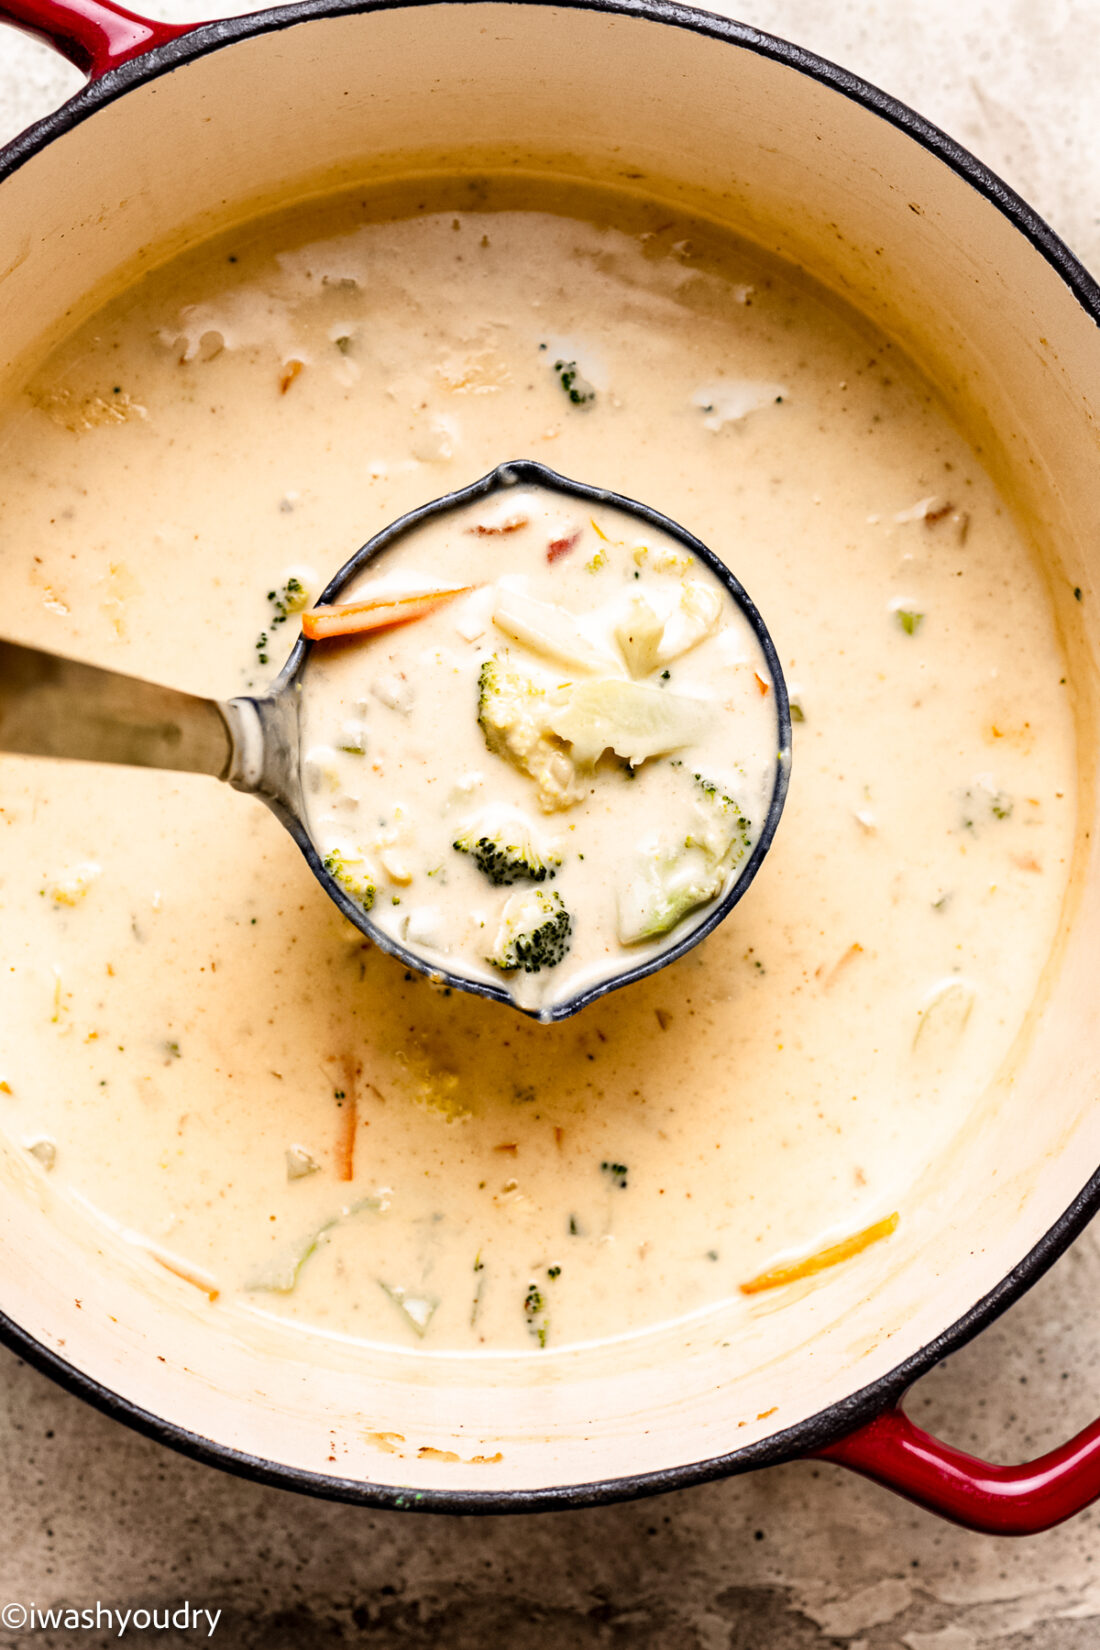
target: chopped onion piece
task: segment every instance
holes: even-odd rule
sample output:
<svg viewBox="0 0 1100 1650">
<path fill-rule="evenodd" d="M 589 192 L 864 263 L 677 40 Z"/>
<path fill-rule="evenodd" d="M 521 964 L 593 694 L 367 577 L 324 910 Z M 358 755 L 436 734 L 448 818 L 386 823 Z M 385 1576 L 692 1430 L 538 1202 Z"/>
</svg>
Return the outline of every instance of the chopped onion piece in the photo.
<svg viewBox="0 0 1100 1650">
<path fill-rule="evenodd" d="M 500 594 L 493 615 L 493 623 L 508 636 L 540 655 L 576 670 L 605 675 L 616 672 L 620 667 L 611 653 L 600 648 L 586 637 L 573 614 L 558 605 L 544 602 L 518 591 L 506 590 Z"/>
<path fill-rule="evenodd" d="M 686 581 L 683 585 L 679 602 L 666 621 L 656 657 L 656 665 L 666 665 L 697 646 L 717 629 L 722 616 L 723 598 L 719 591 L 693 581 Z"/>
<path fill-rule="evenodd" d="M 633 766 L 688 745 L 701 736 L 711 718 L 711 707 L 702 701 L 632 681 L 603 679 L 576 683 L 563 706 L 551 708 L 546 720 L 550 731 L 571 744 L 574 758 L 583 765 L 591 765 L 609 748 Z"/>
<path fill-rule="evenodd" d="M 640 593 L 631 597 L 626 613 L 615 627 L 614 635 L 632 677 L 637 678 L 648 676 L 658 667 L 662 642 L 665 632 L 665 621 L 659 617 L 646 597 Z"/>
<path fill-rule="evenodd" d="M 976 998 L 975 988 L 967 981 L 956 979 L 945 982 L 935 989 L 920 1011 L 918 1023 L 913 1040 L 913 1050 L 924 1059 L 942 1061 L 951 1056 L 959 1043 L 970 1019 Z"/>
</svg>

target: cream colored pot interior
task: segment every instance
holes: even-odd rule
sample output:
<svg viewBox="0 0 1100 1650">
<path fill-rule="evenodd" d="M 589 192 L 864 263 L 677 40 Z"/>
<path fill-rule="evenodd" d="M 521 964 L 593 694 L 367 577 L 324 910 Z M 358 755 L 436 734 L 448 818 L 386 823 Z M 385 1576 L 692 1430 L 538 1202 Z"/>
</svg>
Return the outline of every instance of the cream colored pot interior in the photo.
<svg viewBox="0 0 1100 1650">
<path fill-rule="evenodd" d="M 956 1320 L 1023 1258 L 1074 1199 L 1100 1159 L 1100 1029 L 1094 977 L 1100 882 L 1092 840 L 1095 654 L 1081 624 L 1094 592 L 1100 531 L 1094 394 L 1100 379 L 1098 331 L 1060 276 L 991 203 L 903 132 L 848 98 L 753 52 L 656 22 L 534 5 L 438 5 L 304 22 L 204 55 L 112 102 L 35 154 L 4 184 L 0 217 L 0 373 L 7 380 L 139 260 L 150 262 L 257 206 L 395 170 L 501 166 L 578 174 L 681 200 L 803 263 L 897 335 L 975 424 L 990 459 L 1043 546 L 1073 668 L 1085 799 L 1062 947 L 1027 1035 L 930 1183 L 916 1187 L 894 1240 L 828 1277 L 601 1348 L 518 1356 L 406 1354 L 317 1339 L 274 1325 L 266 1342 L 246 1341 L 190 1289 L 93 1231 L 10 1153 L 2 1161 L 0 1307 L 44 1346 L 131 1403 L 225 1446 L 310 1471 L 419 1489 L 522 1490 L 644 1473 L 725 1453 L 792 1425 L 885 1374 Z"/>
</svg>

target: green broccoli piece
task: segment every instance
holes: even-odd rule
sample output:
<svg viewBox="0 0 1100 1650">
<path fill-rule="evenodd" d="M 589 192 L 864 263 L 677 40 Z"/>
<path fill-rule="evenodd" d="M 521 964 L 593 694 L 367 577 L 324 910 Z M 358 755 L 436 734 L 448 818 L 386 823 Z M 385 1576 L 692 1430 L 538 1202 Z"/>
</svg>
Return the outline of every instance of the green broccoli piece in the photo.
<svg viewBox="0 0 1100 1650">
<path fill-rule="evenodd" d="M 572 920 L 559 894 L 547 892 L 540 888 L 511 896 L 504 908 L 493 955 L 486 959 L 495 967 L 507 972 L 521 970 L 526 973 L 535 973 L 560 963 L 571 946 Z"/>
<path fill-rule="evenodd" d="M 589 405 L 596 400 L 596 388 L 582 375 L 575 360 L 557 359 L 554 365 L 554 371 L 558 376 L 562 387 L 571 403 L 580 406 Z"/>
<path fill-rule="evenodd" d="M 494 654 L 482 662 L 478 679 L 478 722 L 490 751 L 516 759 L 510 744 L 519 728 L 528 722 L 537 723 L 546 695 L 529 678 L 503 667 L 498 656 Z M 532 731 L 537 739 L 542 728 L 534 727 Z"/>
<path fill-rule="evenodd" d="M 685 847 L 699 846 L 724 863 L 726 869 L 739 862 L 748 851 L 751 844 L 751 824 L 735 800 L 720 791 L 717 785 L 697 772 L 692 777 L 708 807 L 702 818 L 702 827 L 694 836 L 688 835 Z"/>
<path fill-rule="evenodd" d="M 519 880 L 540 883 L 553 878 L 561 864 L 560 856 L 548 852 L 540 853 L 524 830 L 522 823 L 509 821 L 496 827 L 471 827 L 454 840 L 453 847 L 460 852 L 470 854 L 478 868 L 493 886 L 510 886 Z"/>
<path fill-rule="evenodd" d="M 298 578 L 292 575 L 280 589 L 272 589 L 266 594 L 273 610 L 269 625 L 273 629 L 285 623 L 289 617 L 300 612 L 309 605 L 309 594 Z M 267 664 L 269 660 L 268 648 L 270 640 L 269 630 L 260 633 L 255 644 L 260 664 Z"/>
<path fill-rule="evenodd" d="M 377 890 L 365 868 L 362 860 L 348 856 L 338 850 L 332 850 L 322 859 L 323 868 L 366 912 L 373 906 Z"/>
<path fill-rule="evenodd" d="M 285 622 L 291 615 L 299 612 L 309 605 L 309 595 L 299 579 L 292 574 L 282 588 L 269 591 L 267 599 L 273 606 L 272 626 L 277 626 Z"/>
<path fill-rule="evenodd" d="M 721 892 L 725 873 L 703 853 L 694 850 L 685 843 L 671 846 L 658 844 L 641 854 L 630 880 L 618 893 L 618 936 L 623 945 L 655 938 L 666 933 L 691 911 L 709 902 Z"/>
<path fill-rule="evenodd" d="M 478 720 L 488 751 L 505 759 L 536 783 L 539 805 L 546 813 L 572 806 L 583 794 L 576 785 L 575 766 L 559 740 L 547 731 L 546 720 L 552 709 L 547 692 L 521 673 L 505 668 L 496 654 L 482 662 L 478 680 Z"/>
<path fill-rule="evenodd" d="M 540 1347 L 546 1347 L 549 1330 L 549 1322 L 545 1299 L 536 1282 L 532 1281 L 529 1285 L 524 1298 L 523 1308 L 529 1333 L 538 1343 Z"/>
<path fill-rule="evenodd" d="M 666 933 L 689 912 L 720 896 L 730 872 L 746 857 L 752 842 L 752 826 L 735 800 L 702 775 L 696 774 L 689 831 L 679 840 L 661 838 L 640 844 L 631 876 L 618 892 L 618 935 L 623 944 L 636 943 Z"/>
</svg>

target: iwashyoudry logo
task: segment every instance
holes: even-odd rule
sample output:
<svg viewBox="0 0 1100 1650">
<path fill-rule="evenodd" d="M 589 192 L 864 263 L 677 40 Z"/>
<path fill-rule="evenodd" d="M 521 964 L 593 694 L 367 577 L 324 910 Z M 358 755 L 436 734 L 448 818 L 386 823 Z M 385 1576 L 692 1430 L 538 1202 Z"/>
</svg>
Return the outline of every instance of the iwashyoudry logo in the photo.
<svg viewBox="0 0 1100 1650">
<path fill-rule="evenodd" d="M 154 1629 L 164 1631 L 171 1626 L 179 1630 L 196 1632 L 206 1638 L 212 1638 L 223 1611 L 194 1606 L 185 1601 L 174 1607 L 125 1609 L 96 1602 L 93 1606 L 61 1605 L 43 1608 L 33 1601 L 27 1604 L 12 1601 L 0 1608 L 0 1623 L 10 1630 L 30 1633 L 62 1628 L 72 1631 L 83 1629 L 109 1630 L 119 1639 L 131 1631 L 139 1633 Z"/>
</svg>

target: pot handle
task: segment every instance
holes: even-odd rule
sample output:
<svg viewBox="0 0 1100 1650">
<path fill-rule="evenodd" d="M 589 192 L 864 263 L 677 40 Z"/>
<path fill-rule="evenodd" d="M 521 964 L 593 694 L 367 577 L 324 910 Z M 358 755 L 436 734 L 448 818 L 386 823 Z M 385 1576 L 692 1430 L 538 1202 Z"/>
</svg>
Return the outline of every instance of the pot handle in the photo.
<svg viewBox="0 0 1100 1650">
<path fill-rule="evenodd" d="M 190 32 L 195 25 L 173 25 L 143 18 L 108 0 L 0 0 L 0 22 L 6 21 L 56 49 L 92 81 L 114 67 L 153 48 Z"/>
<path fill-rule="evenodd" d="M 1035 1535 L 1077 1514 L 1100 1496 L 1100 1419 L 1067 1443 L 1032 1461 L 1015 1466 L 993 1465 L 958 1450 L 926 1433 L 894 1405 L 842 1439 L 810 1454 L 811 1458 L 836 1463 L 873 1480 L 933 1512 L 964 1527 L 988 1534 Z"/>
</svg>

